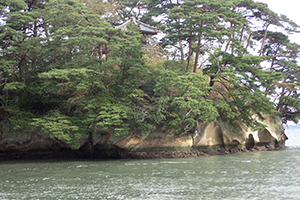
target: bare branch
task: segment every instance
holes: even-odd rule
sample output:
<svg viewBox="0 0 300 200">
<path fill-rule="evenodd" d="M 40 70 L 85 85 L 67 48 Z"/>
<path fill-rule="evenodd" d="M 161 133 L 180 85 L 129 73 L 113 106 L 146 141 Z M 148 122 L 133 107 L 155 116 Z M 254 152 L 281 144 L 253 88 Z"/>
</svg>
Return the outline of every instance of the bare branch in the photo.
<svg viewBox="0 0 300 200">
<path fill-rule="evenodd" d="M 193 109 L 190 109 L 188 113 L 186 113 L 183 119 L 184 119 L 191 113 Z"/>
<path fill-rule="evenodd" d="M 78 24 L 82 23 L 80 22 L 86 18 L 82 18 L 77 22 L 78 23 L 71 28 L 75 28 Z"/>
</svg>

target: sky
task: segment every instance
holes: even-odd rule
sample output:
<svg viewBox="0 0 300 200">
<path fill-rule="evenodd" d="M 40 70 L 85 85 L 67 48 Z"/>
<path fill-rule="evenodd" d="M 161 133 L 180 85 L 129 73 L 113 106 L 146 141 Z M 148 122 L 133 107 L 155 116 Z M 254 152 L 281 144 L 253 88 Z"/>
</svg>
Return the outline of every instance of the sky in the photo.
<svg viewBox="0 0 300 200">
<path fill-rule="evenodd" d="M 299 16 L 300 9 L 299 11 L 300 2 L 299 0 L 255 0 L 258 2 L 262 2 L 268 4 L 269 8 L 274 12 L 278 14 L 282 14 L 285 15 L 293 21 L 299 25 L 300 25 L 300 14 Z M 300 44 L 300 33 L 298 33 L 290 36 L 291 41 Z M 292 122 L 288 122 L 289 125 L 295 124 Z"/>
<path fill-rule="evenodd" d="M 258 2 L 262 2 L 268 4 L 269 8 L 276 13 L 285 15 L 299 25 L 300 25 L 300 14 L 299 16 L 300 9 L 299 11 L 300 1 L 298 0 L 255 0 Z M 295 42 L 300 44 L 300 33 L 290 36 L 292 37 L 290 38 L 292 42 Z"/>
<path fill-rule="evenodd" d="M 288 16 L 288 17 L 292 19 L 296 22 L 300 23 L 299 13 L 299 9 L 300 1 L 297 5 L 297 1 L 299 0 L 255 0 L 258 2 L 262 2 L 268 4 L 269 8 L 279 14 L 283 14 Z"/>
</svg>

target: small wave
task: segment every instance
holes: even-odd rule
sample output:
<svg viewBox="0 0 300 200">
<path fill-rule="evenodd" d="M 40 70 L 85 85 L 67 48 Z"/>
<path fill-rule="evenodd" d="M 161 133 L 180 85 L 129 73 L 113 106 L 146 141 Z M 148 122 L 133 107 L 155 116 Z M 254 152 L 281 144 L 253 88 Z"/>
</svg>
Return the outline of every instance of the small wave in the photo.
<svg viewBox="0 0 300 200">
<path fill-rule="evenodd" d="M 249 160 L 241 160 L 242 163 L 251 163 L 253 161 Z"/>
<path fill-rule="evenodd" d="M 76 166 L 76 168 L 79 168 L 88 167 L 88 165 L 80 165 Z"/>
<path fill-rule="evenodd" d="M 189 162 L 185 161 L 180 161 L 182 162 L 178 161 L 163 161 L 159 163 L 161 163 L 166 164 L 164 163 L 169 164 L 179 164 L 184 163 L 184 164 Z"/>
</svg>

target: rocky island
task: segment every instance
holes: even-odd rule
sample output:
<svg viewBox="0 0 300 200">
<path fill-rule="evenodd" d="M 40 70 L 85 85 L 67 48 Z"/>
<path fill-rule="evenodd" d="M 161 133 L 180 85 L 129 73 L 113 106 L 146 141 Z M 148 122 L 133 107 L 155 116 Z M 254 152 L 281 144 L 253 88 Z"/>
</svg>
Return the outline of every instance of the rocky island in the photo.
<svg viewBox="0 0 300 200">
<path fill-rule="evenodd" d="M 283 147 L 287 138 L 282 124 L 292 121 L 298 124 L 300 116 L 300 69 L 298 65 L 300 45 L 289 40 L 289 34 L 299 32 L 299 26 L 286 16 L 276 14 L 265 4 L 250 0 L 214 1 L 138 1 L 138 3 L 111 3 L 111 1 L 92 1 L 88 3 L 79 0 L 21 1 L 8 0 L 1 4 L 0 51 L 0 159 L 53 158 L 136 158 L 179 157 L 215 155 L 261 150 L 272 150 Z"/>
</svg>

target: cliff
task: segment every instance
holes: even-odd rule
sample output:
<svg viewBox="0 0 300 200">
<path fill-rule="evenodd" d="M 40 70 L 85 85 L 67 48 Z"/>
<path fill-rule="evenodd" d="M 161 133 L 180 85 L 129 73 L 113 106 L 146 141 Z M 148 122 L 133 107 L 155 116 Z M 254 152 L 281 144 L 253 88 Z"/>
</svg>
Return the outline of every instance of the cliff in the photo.
<svg viewBox="0 0 300 200">
<path fill-rule="evenodd" d="M 272 150 L 283 147 L 287 138 L 284 132 L 284 128 L 279 117 L 268 116 L 265 121 L 260 122 L 266 126 L 264 130 L 253 130 L 241 123 L 237 122 L 233 125 L 222 121 L 197 123 L 192 133 L 183 134 L 183 136 L 157 134 L 138 136 L 117 137 L 110 133 L 93 128 L 90 137 L 82 141 L 80 149 L 71 151 L 71 147 L 65 142 L 54 138 L 50 138 L 46 135 L 34 132 L 13 138 L 0 139 L 0 160 L 7 159 L 62 158 L 156 158 L 165 157 L 163 158 L 216 155 L 262 150 Z"/>
</svg>

